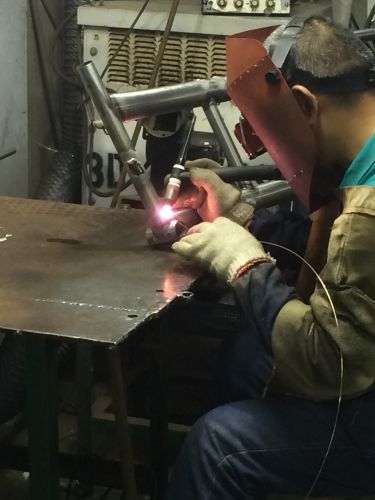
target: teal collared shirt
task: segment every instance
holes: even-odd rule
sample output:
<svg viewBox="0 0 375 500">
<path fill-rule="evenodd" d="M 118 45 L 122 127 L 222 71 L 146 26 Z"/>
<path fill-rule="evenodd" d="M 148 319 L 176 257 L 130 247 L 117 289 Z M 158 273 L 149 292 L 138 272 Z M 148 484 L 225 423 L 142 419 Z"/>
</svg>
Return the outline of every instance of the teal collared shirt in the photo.
<svg viewBox="0 0 375 500">
<path fill-rule="evenodd" d="M 361 186 L 375 186 L 375 134 L 373 134 L 347 169 L 341 182 L 340 187 Z"/>
</svg>

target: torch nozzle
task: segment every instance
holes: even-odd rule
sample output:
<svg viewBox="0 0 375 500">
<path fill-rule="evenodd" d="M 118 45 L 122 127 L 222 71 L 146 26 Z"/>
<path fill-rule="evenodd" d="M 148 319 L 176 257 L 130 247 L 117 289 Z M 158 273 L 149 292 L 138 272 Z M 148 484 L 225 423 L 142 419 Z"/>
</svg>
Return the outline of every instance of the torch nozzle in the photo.
<svg viewBox="0 0 375 500">
<path fill-rule="evenodd" d="M 184 171 L 185 173 L 185 169 L 182 165 L 176 164 L 172 169 L 170 177 L 167 184 L 164 199 L 167 203 L 172 204 L 175 202 L 178 197 L 180 191 L 181 181 L 181 175 Z"/>
</svg>

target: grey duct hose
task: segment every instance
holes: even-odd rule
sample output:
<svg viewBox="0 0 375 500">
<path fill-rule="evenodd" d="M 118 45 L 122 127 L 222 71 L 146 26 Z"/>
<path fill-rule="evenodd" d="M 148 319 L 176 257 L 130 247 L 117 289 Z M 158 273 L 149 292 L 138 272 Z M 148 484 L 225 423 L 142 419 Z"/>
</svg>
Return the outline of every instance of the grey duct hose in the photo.
<svg viewBox="0 0 375 500">
<path fill-rule="evenodd" d="M 37 198 L 54 201 L 75 202 L 80 201 L 81 191 L 82 131 L 81 110 L 81 94 L 80 89 L 64 81 L 63 90 L 62 136 L 61 147 L 41 184 L 37 193 Z M 16 416 L 24 409 L 26 398 L 26 351 L 24 335 L 7 334 L 1 342 L 0 355 L 0 424 L 7 422 Z M 65 16 L 72 16 L 70 21 L 66 23 L 64 31 L 64 53 L 63 72 L 68 78 L 75 79 L 74 69 L 77 63 L 79 46 L 79 33 L 74 12 L 77 7 L 87 2 L 83 0 L 66 0 L 65 11 Z M 68 344 L 60 343 L 58 350 L 58 357 L 60 361 L 65 358 L 68 348 Z"/>
<path fill-rule="evenodd" d="M 64 80 L 63 85 L 62 112 L 62 134 L 60 151 L 56 153 L 55 157 L 49 169 L 41 183 L 35 198 L 54 201 L 71 202 L 79 202 L 81 198 L 81 173 L 82 151 L 82 96 L 79 88 Z M 71 18 L 66 24 L 64 30 L 64 40 L 63 73 L 70 80 L 76 80 L 75 68 L 77 64 L 80 49 L 79 34 L 75 12 L 79 6 L 88 3 L 84 0 L 66 0 L 64 12 L 64 18 Z"/>
</svg>

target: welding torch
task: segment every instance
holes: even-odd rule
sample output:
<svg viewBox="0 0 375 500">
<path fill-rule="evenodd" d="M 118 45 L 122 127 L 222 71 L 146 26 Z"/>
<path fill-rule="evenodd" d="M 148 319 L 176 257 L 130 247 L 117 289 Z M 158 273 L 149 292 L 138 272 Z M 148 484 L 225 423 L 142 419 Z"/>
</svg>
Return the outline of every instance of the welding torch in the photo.
<svg viewBox="0 0 375 500">
<path fill-rule="evenodd" d="M 173 166 L 166 188 L 165 192 L 164 199 L 167 203 L 172 205 L 177 198 L 179 194 L 181 185 L 181 178 L 185 171 L 185 167 L 183 166 L 187 153 L 188 148 L 192 134 L 193 133 L 196 120 L 196 116 L 193 114 L 191 118 L 185 139 L 176 164 Z"/>
<path fill-rule="evenodd" d="M 235 167 L 223 167 L 211 170 L 216 174 L 225 182 L 232 183 L 242 181 L 280 180 L 281 176 L 280 171 L 273 165 L 258 165 L 254 166 L 246 165 Z M 190 174 L 182 165 L 176 164 L 173 168 L 168 183 L 165 195 L 165 200 L 172 205 L 176 200 L 179 194 L 182 182 L 190 179 Z"/>
</svg>

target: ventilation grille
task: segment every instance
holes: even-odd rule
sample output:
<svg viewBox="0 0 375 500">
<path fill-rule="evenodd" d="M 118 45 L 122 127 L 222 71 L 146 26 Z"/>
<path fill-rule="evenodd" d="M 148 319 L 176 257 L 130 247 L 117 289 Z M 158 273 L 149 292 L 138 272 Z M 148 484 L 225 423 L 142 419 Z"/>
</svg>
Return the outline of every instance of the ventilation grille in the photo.
<svg viewBox="0 0 375 500">
<path fill-rule="evenodd" d="M 225 38 L 218 36 L 190 35 L 174 33 L 168 40 L 158 78 L 157 85 L 162 86 L 199 79 L 209 79 L 213 77 L 226 75 L 226 61 Z M 162 32 L 140 31 L 134 31 L 129 37 L 111 65 L 108 72 L 108 83 L 125 84 L 139 89 L 147 87 L 151 77 L 162 37 Z M 112 29 L 109 33 L 109 59 L 113 56 L 123 41 L 125 30 L 119 29 Z"/>
</svg>

